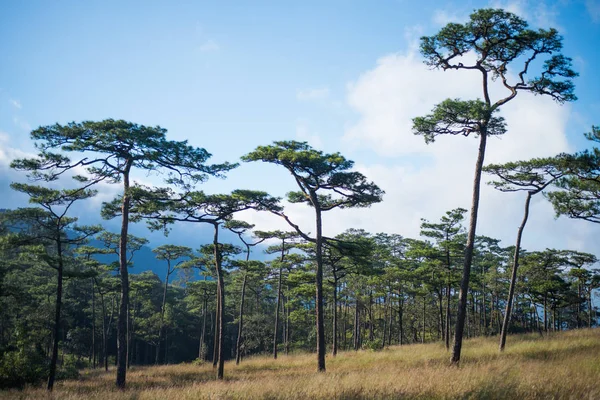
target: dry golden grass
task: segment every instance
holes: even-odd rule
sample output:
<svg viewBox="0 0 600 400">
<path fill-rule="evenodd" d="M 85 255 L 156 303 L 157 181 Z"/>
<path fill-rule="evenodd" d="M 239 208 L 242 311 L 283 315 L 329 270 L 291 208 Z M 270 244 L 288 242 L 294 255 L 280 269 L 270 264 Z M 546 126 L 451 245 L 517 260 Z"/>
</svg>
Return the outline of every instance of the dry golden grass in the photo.
<svg viewBox="0 0 600 400">
<path fill-rule="evenodd" d="M 327 357 L 327 373 L 315 373 L 315 356 L 311 354 L 284 356 L 275 361 L 268 357 L 256 357 L 245 360 L 237 368 L 232 362 L 225 365 L 225 381 L 215 381 L 212 365 L 198 366 L 189 364 L 168 366 L 132 368 L 128 374 L 128 389 L 120 392 L 114 388 L 114 372 L 85 371 L 79 380 L 58 382 L 53 395 L 48 395 L 43 388 L 29 388 L 23 391 L 0 392 L 0 398 L 32 399 L 83 399 L 87 400 L 156 399 L 394 399 L 402 398 L 425 399 L 600 399 L 600 328 L 554 334 L 541 338 L 537 335 L 509 336 L 506 350 L 502 355 L 497 352 L 497 338 L 474 339 L 464 342 L 462 360 L 459 369 L 448 364 L 449 355 L 440 343 L 394 347 L 378 352 L 365 351 L 340 353 L 336 358 Z"/>
</svg>

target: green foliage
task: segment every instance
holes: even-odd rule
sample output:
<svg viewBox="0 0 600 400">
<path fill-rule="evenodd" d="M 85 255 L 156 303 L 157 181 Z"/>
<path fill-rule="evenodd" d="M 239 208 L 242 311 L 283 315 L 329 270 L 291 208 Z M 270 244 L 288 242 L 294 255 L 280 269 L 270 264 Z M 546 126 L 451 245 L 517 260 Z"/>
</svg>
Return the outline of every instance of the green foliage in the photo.
<svg viewBox="0 0 600 400">
<path fill-rule="evenodd" d="M 527 22 L 516 15 L 501 9 L 479 9 L 472 13 L 468 22 L 463 24 L 449 23 L 434 36 L 422 37 L 420 49 L 427 65 L 434 68 L 449 69 L 470 69 L 480 71 L 485 77 L 489 74 L 492 79 L 500 79 L 510 95 L 494 104 L 494 109 L 517 95 L 517 91 L 528 91 L 535 94 L 548 95 L 559 103 L 576 100 L 572 79 L 578 75 L 571 68 L 571 59 L 561 54 L 562 46 L 562 38 L 556 29 L 529 29 Z M 528 77 L 534 70 L 529 64 L 545 56 L 543 65 L 536 76 Z M 475 60 L 471 62 L 462 57 L 468 54 L 475 54 Z M 513 68 L 519 62 L 521 67 Z"/>
<path fill-rule="evenodd" d="M 484 102 L 479 100 L 465 101 L 458 99 L 448 99 L 435 106 L 432 113 L 424 117 L 418 117 L 413 119 L 413 133 L 416 135 L 422 135 L 427 143 L 434 142 L 437 136 L 446 134 L 468 136 L 473 135 L 477 136 L 482 134 L 491 135 L 501 135 L 506 132 L 506 128 L 504 118 L 499 116 L 495 116 L 497 109 L 490 106 Z"/>
<path fill-rule="evenodd" d="M 48 376 L 48 364 L 45 357 L 39 348 L 32 349 L 26 348 L 15 351 L 10 351 L 0 355 L 0 389 L 17 388 L 22 388 L 28 384 L 37 384 Z"/>
</svg>

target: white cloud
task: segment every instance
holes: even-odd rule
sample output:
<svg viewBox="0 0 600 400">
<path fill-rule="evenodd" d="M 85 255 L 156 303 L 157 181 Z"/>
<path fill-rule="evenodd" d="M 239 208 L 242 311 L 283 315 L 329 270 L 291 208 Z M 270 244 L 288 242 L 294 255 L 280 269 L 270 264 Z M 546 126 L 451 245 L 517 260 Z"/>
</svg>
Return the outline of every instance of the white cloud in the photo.
<svg viewBox="0 0 600 400">
<path fill-rule="evenodd" d="M 523 18 L 527 19 L 529 15 L 527 11 L 528 7 L 528 3 L 527 0 L 519 0 L 507 1 L 495 0 L 490 2 L 490 5 L 494 8 L 500 8 L 515 14 Z"/>
<path fill-rule="evenodd" d="M 320 87 L 318 88 L 310 88 L 306 89 L 298 90 L 296 94 L 296 98 L 301 101 L 307 101 L 320 100 L 328 98 L 330 94 L 330 91 L 328 87 Z"/>
<path fill-rule="evenodd" d="M 323 147 L 323 143 L 320 137 L 317 133 L 311 132 L 308 126 L 306 121 L 302 120 L 298 120 L 296 124 L 296 138 L 301 141 L 306 141 L 310 145 L 315 148 L 319 149 Z"/>
<path fill-rule="evenodd" d="M 207 39 L 203 44 L 199 46 L 199 50 L 202 52 L 209 52 L 216 51 L 220 49 L 220 47 L 217 42 L 212 39 Z"/>
<path fill-rule="evenodd" d="M 14 106 L 15 108 L 20 109 L 22 108 L 22 105 L 18 100 L 14 99 L 9 99 L 10 104 Z"/>
<path fill-rule="evenodd" d="M 361 227 L 373 232 L 378 231 L 395 232 L 415 238 L 419 233 L 420 217 L 436 221 L 445 211 L 458 207 L 470 208 L 473 173 L 478 143 L 475 138 L 453 137 L 439 137 L 434 144 L 426 145 L 423 138 L 411 134 L 412 118 L 428 113 L 435 104 L 448 97 L 470 99 L 480 97 L 480 78 L 469 71 L 447 71 L 429 70 L 413 52 L 383 56 L 373 69 L 364 73 L 354 82 L 348 85 L 348 103 L 359 115 L 358 121 L 347 128 L 344 139 L 355 148 L 369 147 L 384 158 L 380 164 L 358 166 L 361 171 L 387 192 L 383 202 L 367 210 L 344 210 L 331 219 L 329 228 L 337 232 L 349 227 Z M 571 151 L 566 134 L 566 125 L 571 113 L 569 106 L 559 106 L 548 98 L 521 93 L 515 99 L 501 108 L 508 125 L 508 132 L 500 138 L 491 137 L 488 141 L 486 163 L 495 163 L 553 155 L 563 151 Z M 599 228 L 566 219 L 555 220 L 552 208 L 541 196 L 535 200 L 524 244 L 529 249 L 552 247 L 595 251 L 590 230 L 600 234 Z M 484 184 L 482 192 L 478 233 L 501 238 L 505 246 L 511 245 L 521 218 L 523 195 L 501 193 Z M 494 87 L 495 98 L 502 93 Z"/>
<path fill-rule="evenodd" d="M 434 13 L 432 20 L 435 24 L 440 26 L 444 26 L 449 23 L 465 23 L 468 19 L 468 15 L 460 15 L 446 11 L 447 10 L 438 9 Z"/>
<path fill-rule="evenodd" d="M 564 27 L 558 25 L 557 20 L 559 13 L 557 4 L 550 4 L 545 1 L 515 0 L 509 1 L 495 0 L 490 2 L 490 5 L 495 8 L 501 8 L 520 16 L 534 26 L 546 29 L 552 27 L 563 32 L 565 31 Z"/>
<path fill-rule="evenodd" d="M 600 23 L 600 0 L 586 0 L 586 8 L 592 19 L 595 23 Z"/>
</svg>

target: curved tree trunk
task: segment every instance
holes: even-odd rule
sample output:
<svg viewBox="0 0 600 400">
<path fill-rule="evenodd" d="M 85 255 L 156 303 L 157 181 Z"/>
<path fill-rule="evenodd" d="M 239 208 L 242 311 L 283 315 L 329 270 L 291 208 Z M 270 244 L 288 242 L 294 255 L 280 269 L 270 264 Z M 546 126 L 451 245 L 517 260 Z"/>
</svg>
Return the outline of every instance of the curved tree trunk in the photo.
<svg viewBox="0 0 600 400">
<path fill-rule="evenodd" d="M 450 361 L 454 364 L 458 364 L 460 360 L 467 309 L 467 299 L 475 239 L 478 211 L 480 196 L 480 188 L 481 178 L 487 140 L 487 134 L 484 129 L 480 135 L 480 141 L 473 185 L 472 202 L 469 226 L 462 277 L 460 287 L 457 317 L 452 356 Z"/>
<path fill-rule="evenodd" d="M 513 266 L 511 274 L 511 278 L 508 297 L 501 332 L 500 339 L 499 350 L 503 351 L 505 347 L 507 333 L 509 328 L 514 294 L 517 278 L 517 273 L 519 262 L 519 256 L 523 231 L 528 219 L 530 202 L 531 201 L 532 193 L 528 191 L 525 203 L 525 209 L 523 219 L 518 231 L 515 247 L 515 252 L 513 260 Z"/>
</svg>

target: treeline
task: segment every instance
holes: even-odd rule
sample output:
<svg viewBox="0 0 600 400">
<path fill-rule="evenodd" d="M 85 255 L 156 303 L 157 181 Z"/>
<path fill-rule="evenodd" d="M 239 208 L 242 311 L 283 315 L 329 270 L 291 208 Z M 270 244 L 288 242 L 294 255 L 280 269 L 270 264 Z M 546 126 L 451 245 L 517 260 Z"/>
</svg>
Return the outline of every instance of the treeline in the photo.
<svg viewBox="0 0 600 400">
<path fill-rule="evenodd" d="M 399 235 L 373 234 L 360 230 L 347 230 L 324 250 L 324 315 L 326 346 L 334 355 L 338 350 L 380 349 L 386 346 L 441 341 L 449 345 L 453 329 L 465 239 L 462 223 L 465 209 L 448 211 L 438 222 L 423 221 L 421 239 L 409 239 Z M 268 236 L 271 245 L 262 250 L 272 255 L 271 261 L 251 260 L 257 254 L 247 253 L 244 243 L 224 244 L 223 268 L 225 285 L 228 289 L 225 299 L 224 357 L 243 363 L 243 358 L 256 354 L 272 354 L 314 350 L 316 343 L 314 287 L 315 275 L 314 247 L 291 232 L 251 232 L 245 224 L 229 223 L 231 229 L 247 228 L 243 238 L 246 243 L 258 242 Z M 164 265 L 164 275 L 160 277 L 150 271 L 131 275 L 127 330 L 128 349 L 127 366 L 187 362 L 214 362 L 217 336 L 216 280 L 211 244 L 196 252 L 184 246 L 164 245 L 153 250 Z M 60 330 L 59 377 L 75 376 L 79 368 L 108 368 L 116 363 L 116 318 L 120 301 L 119 278 L 115 273 L 117 266 L 99 263 L 92 255 L 110 252 L 117 238 L 111 234 L 99 233 L 107 247 L 73 246 L 66 249 L 64 300 Z M 55 307 L 56 274 L 43 259 L 44 254 L 53 255 L 52 247 L 39 245 L 4 249 L 0 343 L 3 356 L 4 386 L 10 373 L 14 383 L 25 383 L 27 379 L 44 377 L 54 341 L 52 325 Z M 588 269 L 597 262 L 594 255 L 573 251 L 548 249 L 544 251 L 523 252 L 512 316 L 511 332 L 542 332 L 598 326 L 597 310 L 592 307 L 592 291 L 600 286 L 600 272 Z M 478 236 L 474 260 L 466 329 L 467 337 L 499 334 L 506 305 L 514 247 L 502 247 L 497 239 Z M 130 242 L 144 242 L 130 236 Z"/>
</svg>

